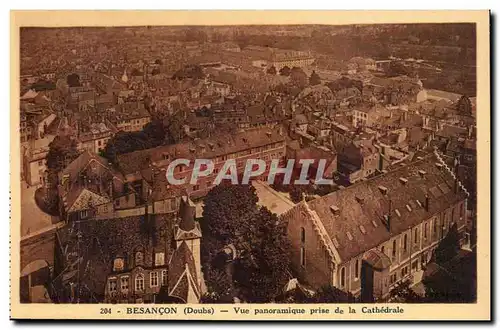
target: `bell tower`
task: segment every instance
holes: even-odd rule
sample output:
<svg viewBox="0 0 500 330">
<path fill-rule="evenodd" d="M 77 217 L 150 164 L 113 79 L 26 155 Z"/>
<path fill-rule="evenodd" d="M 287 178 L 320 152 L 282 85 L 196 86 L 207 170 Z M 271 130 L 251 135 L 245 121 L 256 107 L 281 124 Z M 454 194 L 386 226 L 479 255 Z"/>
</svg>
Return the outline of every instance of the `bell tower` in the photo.
<svg viewBox="0 0 500 330">
<path fill-rule="evenodd" d="M 195 216 L 195 206 L 188 196 L 182 196 L 179 211 L 180 222 L 175 226 L 174 233 L 174 238 L 176 242 L 176 248 L 179 248 L 182 243 L 186 243 L 193 257 L 196 270 L 196 274 L 199 284 L 197 285 L 201 285 L 201 271 L 200 248 L 202 234 L 199 223 L 194 220 Z"/>
</svg>

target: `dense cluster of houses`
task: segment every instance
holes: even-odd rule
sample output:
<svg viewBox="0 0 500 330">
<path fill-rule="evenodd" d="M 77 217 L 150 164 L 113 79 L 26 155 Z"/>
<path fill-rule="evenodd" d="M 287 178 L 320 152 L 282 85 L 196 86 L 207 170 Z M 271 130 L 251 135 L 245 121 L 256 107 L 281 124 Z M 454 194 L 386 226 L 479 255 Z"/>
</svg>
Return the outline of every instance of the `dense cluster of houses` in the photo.
<svg viewBox="0 0 500 330">
<path fill-rule="evenodd" d="M 20 101 L 23 180 L 30 186 L 46 186 L 48 147 L 56 135 L 75 140 L 80 155 L 60 172 L 57 183 L 60 219 L 67 225 L 57 235 L 59 262 L 54 269 L 61 301 L 124 302 L 198 302 L 205 291 L 200 255 L 201 228 L 196 218 L 195 205 L 213 187 L 210 177 L 193 185 L 172 186 L 166 181 L 165 170 L 177 158 L 214 160 L 215 174 L 226 159 L 236 159 L 238 166 L 244 166 L 246 158 L 261 159 L 268 163 L 275 159 L 327 158 L 329 162 L 325 175 L 334 179 L 337 190 L 317 199 L 293 203 L 287 200 L 279 218 L 288 223 L 288 232 L 293 248 L 293 266 L 298 279 L 314 288 L 329 284 L 355 295 L 377 300 L 386 299 L 391 287 L 400 280 L 411 276 L 414 284 L 420 282 L 423 267 L 430 259 L 433 251 L 452 225 L 458 225 L 463 247 L 470 247 L 470 227 L 466 220 L 469 189 L 463 182 L 468 169 L 475 167 L 475 100 L 445 92 L 425 89 L 419 78 L 373 75 L 381 69 L 373 59 L 354 58 L 348 63 L 346 72 L 334 74 L 318 85 L 301 88 L 292 85 L 289 77 L 268 73 L 270 66 L 280 71 L 283 67 L 310 69 L 315 60 L 311 53 L 249 46 L 242 49 L 233 43 L 210 44 L 162 42 L 142 49 L 140 40 L 132 46 L 102 45 L 93 53 L 63 38 L 60 44 L 64 56 L 47 63 L 44 73 L 32 72 L 23 75 Z M 121 154 L 114 164 L 102 156 L 103 149 L 117 132 L 140 132 L 154 118 L 161 118 L 167 127 L 175 119 L 180 125 L 180 140 L 173 144 Z M 172 75 L 187 64 L 200 66 L 203 76 L 172 80 Z M 176 167 L 177 175 L 190 176 L 192 167 Z M 370 274 L 371 280 L 363 284 L 362 273 Z M 357 83 L 345 85 L 346 78 Z"/>
</svg>

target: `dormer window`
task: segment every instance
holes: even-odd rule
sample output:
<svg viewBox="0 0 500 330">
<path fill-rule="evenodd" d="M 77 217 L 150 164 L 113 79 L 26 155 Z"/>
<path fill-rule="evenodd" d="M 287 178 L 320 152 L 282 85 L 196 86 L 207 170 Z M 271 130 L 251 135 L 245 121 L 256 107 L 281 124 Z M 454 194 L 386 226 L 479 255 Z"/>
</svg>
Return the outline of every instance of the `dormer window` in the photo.
<svg viewBox="0 0 500 330">
<path fill-rule="evenodd" d="M 330 208 L 331 212 L 335 215 L 338 215 L 339 213 L 339 208 L 335 205 L 331 205 Z"/>
<path fill-rule="evenodd" d="M 135 255 L 135 261 L 136 265 L 142 265 L 144 260 L 143 260 L 144 258 L 143 253 L 141 251 L 137 251 Z"/>
<path fill-rule="evenodd" d="M 378 186 L 378 187 L 380 191 L 383 195 L 387 195 L 387 188 L 385 186 L 381 186 L 382 185 Z"/>
<path fill-rule="evenodd" d="M 113 271 L 123 271 L 124 267 L 124 259 L 120 257 L 118 257 L 114 259 L 113 266 Z"/>
<path fill-rule="evenodd" d="M 81 210 L 80 213 L 80 219 L 86 219 L 88 216 L 88 210 Z"/>
<path fill-rule="evenodd" d="M 155 256 L 155 266 L 163 266 L 165 263 L 165 255 L 162 251 L 161 253 L 156 253 Z"/>
</svg>

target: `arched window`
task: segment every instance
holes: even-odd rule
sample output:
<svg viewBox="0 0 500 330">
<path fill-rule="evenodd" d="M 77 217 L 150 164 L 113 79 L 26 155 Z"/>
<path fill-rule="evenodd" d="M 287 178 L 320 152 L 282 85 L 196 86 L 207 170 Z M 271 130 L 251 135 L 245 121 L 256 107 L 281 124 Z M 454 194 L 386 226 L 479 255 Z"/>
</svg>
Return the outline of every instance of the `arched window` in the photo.
<svg viewBox="0 0 500 330">
<path fill-rule="evenodd" d="M 392 252 L 392 257 L 395 258 L 396 256 L 397 248 L 397 244 L 396 240 L 393 241 Z"/>
<path fill-rule="evenodd" d="M 304 227 L 301 227 L 300 233 L 301 241 L 302 244 L 305 244 L 305 231 Z"/>
<path fill-rule="evenodd" d="M 345 285 L 345 275 L 346 277 L 345 271 L 345 267 L 343 267 L 341 268 L 340 281 L 340 285 L 342 289 Z"/>
<path fill-rule="evenodd" d="M 301 266 L 304 267 L 305 267 L 306 261 L 305 248 L 303 247 L 300 248 L 300 252 Z"/>
<path fill-rule="evenodd" d="M 355 264 L 355 279 L 358 279 L 359 277 L 359 261 L 360 260 L 356 259 Z"/>
<path fill-rule="evenodd" d="M 381 248 L 381 251 L 384 255 L 385 253 L 385 248 L 383 245 Z"/>
<path fill-rule="evenodd" d="M 135 290 L 138 291 L 143 291 L 144 289 L 144 275 L 142 274 L 137 274 L 135 280 Z"/>
<path fill-rule="evenodd" d="M 427 239 L 428 229 L 428 223 L 426 223 L 428 222 L 424 223 L 424 228 L 423 235 L 424 239 Z"/>
<path fill-rule="evenodd" d="M 414 243 L 416 244 L 418 241 L 418 228 L 415 228 L 414 235 Z"/>
<path fill-rule="evenodd" d="M 404 236 L 403 245 L 403 251 L 406 252 L 407 250 L 407 242 L 408 238 L 406 233 Z"/>
</svg>

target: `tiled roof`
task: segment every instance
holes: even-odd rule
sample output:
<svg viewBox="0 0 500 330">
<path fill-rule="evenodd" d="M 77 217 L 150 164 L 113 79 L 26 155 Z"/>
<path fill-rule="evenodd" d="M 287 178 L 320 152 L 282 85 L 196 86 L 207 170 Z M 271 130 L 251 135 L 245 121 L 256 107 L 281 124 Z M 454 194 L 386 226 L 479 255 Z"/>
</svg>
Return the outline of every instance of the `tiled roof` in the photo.
<svg viewBox="0 0 500 330">
<path fill-rule="evenodd" d="M 91 161 L 95 161 L 105 168 L 113 172 L 106 159 L 102 157 L 92 153 L 88 151 L 85 151 L 80 155 L 73 161 L 62 171 L 62 175 L 69 175 L 71 180 L 74 180 L 82 170 L 84 170 Z M 114 173 L 117 174 L 119 173 Z"/>
<path fill-rule="evenodd" d="M 284 141 L 284 136 L 280 134 L 279 129 L 273 128 L 261 128 L 248 130 L 234 134 L 224 134 L 215 136 L 202 140 L 188 142 L 158 147 L 125 154 L 118 156 L 118 161 L 120 169 L 126 174 L 134 173 L 146 168 L 151 164 L 155 164 L 159 167 L 166 167 L 172 160 L 180 158 L 192 159 L 199 158 L 205 158 L 209 159 L 223 155 L 227 155 L 248 149 L 266 145 L 277 142 Z"/>
<path fill-rule="evenodd" d="M 66 208 L 68 212 L 72 212 L 89 209 L 103 204 L 109 203 L 110 199 L 108 197 L 100 195 L 87 189 L 83 188 L 77 188 L 79 189 L 74 189 L 63 198 L 64 203 Z"/>
</svg>

